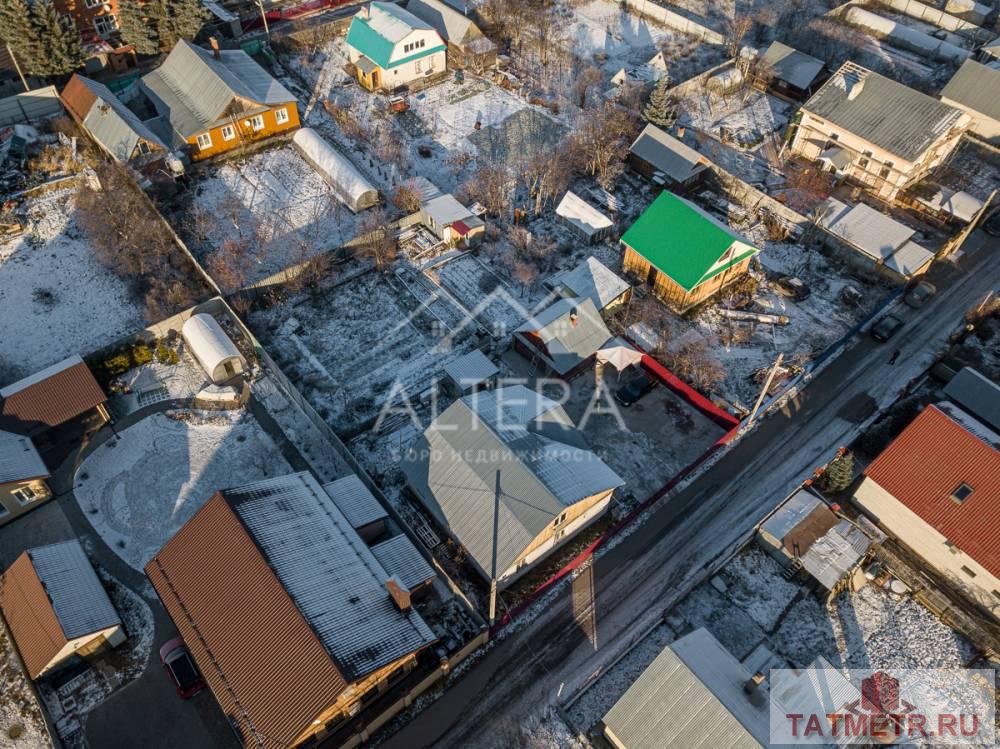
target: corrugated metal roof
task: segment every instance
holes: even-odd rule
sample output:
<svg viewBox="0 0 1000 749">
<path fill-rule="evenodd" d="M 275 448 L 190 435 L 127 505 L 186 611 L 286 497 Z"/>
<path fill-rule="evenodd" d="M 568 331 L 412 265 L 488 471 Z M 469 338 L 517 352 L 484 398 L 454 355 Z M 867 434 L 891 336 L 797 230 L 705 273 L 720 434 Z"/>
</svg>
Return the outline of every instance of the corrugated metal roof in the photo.
<svg viewBox="0 0 1000 749">
<path fill-rule="evenodd" d="M 944 99 L 949 99 L 975 112 L 983 114 L 995 120 L 1000 120 L 1000 71 L 968 58 L 962 65 L 939 95 Z"/>
<path fill-rule="evenodd" d="M 66 106 L 92 137 L 118 161 L 128 161 L 133 155 L 140 140 L 166 151 L 168 146 L 155 134 L 109 89 L 99 82 L 74 74 L 61 95 Z"/>
<path fill-rule="evenodd" d="M 548 356 L 558 373 L 567 373 L 587 360 L 612 337 L 591 298 L 574 299 L 560 299 L 536 314 L 517 328 L 516 333 L 527 334 L 538 338 L 544 345 Z"/>
<path fill-rule="evenodd" d="M 30 558 L 26 552 L 21 554 L 0 577 L 0 608 L 8 625 L 19 652 L 31 678 L 36 678 L 65 645 L 66 639 L 49 599 L 35 571 Z"/>
<path fill-rule="evenodd" d="M 867 551 L 871 541 L 862 531 L 847 520 L 840 520 L 835 526 L 813 542 L 800 559 L 803 568 L 829 591 L 857 564 Z"/>
<path fill-rule="evenodd" d="M 32 479 L 47 478 L 51 475 L 29 437 L 0 430 L 0 485 L 10 483 Z"/>
<path fill-rule="evenodd" d="M 465 15 L 450 7 L 439 0 L 409 0 L 406 6 L 407 11 L 431 26 L 447 41 L 456 44 L 461 44 L 468 37 L 482 35 L 475 23 Z"/>
<path fill-rule="evenodd" d="M 828 121 L 907 161 L 915 161 L 935 142 L 949 131 L 962 116 L 962 112 L 918 91 L 848 61 L 803 106 L 803 110 Z"/>
<path fill-rule="evenodd" d="M 221 59 L 215 59 L 213 52 L 196 46 L 186 40 L 181 40 L 174 47 L 162 65 L 142 78 L 141 82 L 160 114 L 168 118 L 173 129 L 187 139 L 217 124 L 237 98 L 256 104 L 259 110 L 285 103 L 294 103 L 296 98 L 242 50 L 221 50 Z"/>
<path fill-rule="evenodd" d="M 682 183 L 709 167 L 710 161 L 697 151 L 650 123 L 643 130 L 630 147 L 630 152 L 645 161 L 677 183 Z"/>
<path fill-rule="evenodd" d="M 821 215 L 819 223 L 825 230 L 843 240 L 877 263 L 881 263 L 904 276 L 908 277 L 920 271 L 933 260 L 934 253 L 909 240 L 916 232 L 907 226 L 863 203 L 849 206 L 831 196 L 820 205 Z"/>
<path fill-rule="evenodd" d="M 477 385 L 499 373 L 499 369 L 480 349 L 475 349 L 469 353 L 448 362 L 444 367 L 444 371 L 449 378 L 464 389 Z"/>
<path fill-rule="evenodd" d="M 104 588 L 79 542 L 75 540 L 32 548 L 28 552 L 37 575 L 47 592 L 56 616 L 67 639 L 72 639 L 112 627 L 120 625 L 121 621 Z"/>
<path fill-rule="evenodd" d="M 977 436 L 938 406 L 930 405 L 923 410 L 865 471 L 865 475 L 995 575 L 1000 576 L 1000 476 L 1000 451 L 994 446 L 1000 438 L 983 425 L 975 424 Z M 950 497 L 962 482 L 974 490 L 961 504 Z"/>
<path fill-rule="evenodd" d="M 548 279 L 546 283 L 551 288 L 556 289 L 563 287 L 571 292 L 572 296 L 591 299 L 598 309 L 602 309 L 622 296 L 630 287 L 629 283 L 608 268 L 595 257 L 590 256 L 574 268 L 555 275 Z"/>
<path fill-rule="evenodd" d="M 572 503 L 625 483 L 588 448 L 582 435 L 559 405 L 522 385 L 473 394 L 453 403 L 434 421 L 403 457 L 402 466 L 414 491 L 439 522 L 448 527 L 486 574 L 491 573 L 496 476 L 499 470 L 501 486 L 497 548 L 497 574 L 504 572 L 523 552 L 530 542 Z"/>
<path fill-rule="evenodd" d="M 944 386 L 944 392 L 948 399 L 955 403 L 995 431 L 1000 431 L 1000 387 L 972 367 L 964 367 Z"/>
<path fill-rule="evenodd" d="M 416 611 L 400 612 L 384 586 L 389 576 L 340 510 L 311 474 L 305 472 L 262 481 L 237 489 L 226 490 L 223 494 L 241 519 L 285 590 L 340 668 L 357 680 L 434 642 L 437 638 Z"/>
<path fill-rule="evenodd" d="M 75 355 L 12 384 L 0 390 L 0 428 L 31 435 L 59 425 L 104 403 L 107 399 L 85 363 L 79 356 Z"/>
<path fill-rule="evenodd" d="M 446 227 L 457 221 L 474 217 L 471 211 L 450 194 L 443 194 L 426 202 L 423 207 L 424 212 L 434 220 L 440 227 Z"/>
<path fill-rule="evenodd" d="M 386 519 L 388 515 L 384 508 L 356 474 L 353 474 L 326 484 L 322 487 L 346 518 L 352 528 L 359 529 L 367 525 Z"/>
<path fill-rule="evenodd" d="M 389 68 L 410 60 L 425 57 L 445 48 L 444 43 L 430 45 L 417 51 L 412 55 L 393 61 L 392 56 L 397 44 L 401 42 L 415 30 L 434 30 L 431 25 L 403 8 L 392 3 L 372 2 L 367 9 L 355 14 L 348 31 L 347 44 L 366 56 L 383 68 Z"/>
<path fill-rule="evenodd" d="M 742 686 L 751 674 L 704 629 L 698 629 L 665 648 L 603 718 L 603 724 L 625 749 L 757 749 L 769 743 L 769 717 L 766 691 L 759 699 L 759 705 L 752 705 Z"/>
<path fill-rule="evenodd" d="M 573 192 L 568 190 L 556 208 L 556 214 L 563 218 L 574 227 L 589 237 L 600 231 L 613 226 L 613 222 L 606 216 Z"/>
<path fill-rule="evenodd" d="M 159 596 L 184 639 L 221 708 L 248 746 L 285 749 L 347 688 L 347 682 L 270 567 L 244 526 L 220 493 L 208 501 L 144 568 Z"/>
<path fill-rule="evenodd" d="M 777 79 L 784 81 L 797 88 L 805 90 L 810 86 L 824 66 L 824 62 L 818 59 L 779 42 L 774 40 L 761 57 L 762 61 L 768 65 Z"/>
<path fill-rule="evenodd" d="M 371 551 L 388 574 L 397 577 L 401 583 L 408 591 L 412 591 L 422 585 L 435 578 L 436 574 L 433 568 L 406 535 L 399 535 L 371 547 Z"/>
</svg>

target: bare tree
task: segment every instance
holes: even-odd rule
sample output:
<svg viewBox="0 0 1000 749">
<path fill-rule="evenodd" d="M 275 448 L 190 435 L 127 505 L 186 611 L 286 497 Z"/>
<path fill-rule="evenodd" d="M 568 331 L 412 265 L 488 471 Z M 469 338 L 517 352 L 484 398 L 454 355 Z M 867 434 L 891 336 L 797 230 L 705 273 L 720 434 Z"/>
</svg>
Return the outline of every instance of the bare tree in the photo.
<svg viewBox="0 0 1000 749">
<path fill-rule="evenodd" d="M 396 209 L 402 213 L 407 215 L 412 214 L 420 210 L 422 203 L 421 195 L 416 186 L 415 180 L 409 179 L 399 184 L 393 192 L 390 198 L 391 202 Z"/>
<path fill-rule="evenodd" d="M 602 108 L 590 112 L 582 120 L 577 130 L 569 139 L 570 156 L 579 168 L 595 177 L 603 187 L 608 188 L 612 185 L 624 169 L 623 161 L 630 145 L 639 131 L 638 118 L 634 112 L 628 112 L 607 101 Z"/>
<path fill-rule="evenodd" d="M 600 85 L 603 81 L 603 75 L 600 69 L 593 65 L 589 65 L 577 74 L 573 86 L 579 108 L 584 109 L 587 104 L 587 97 L 591 89 Z"/>
<path fill-rule="evenodd" d="M 386 272 L 395 260 L 398 253 L 398 242 L 394 226 L 383 208 L 372 208 L 365 213 L 360 223 L 359 230 L 359 243 L 356 247 L 356 254 L 374 261 L 376 270 L 381 273 Z"/>
<path fill-rule="evenodd" d="M 567 190 L 573 176 L 573 160 L 570 147 L 566 144 L 562 144 L 546 159 L 537 158 L 529 160 L 525 165 L 522 179 L 530 194 L 535 199 L 534 214 L 539 214 L 547 204 L 553 202 Z"/>
<path fill-rule="evenodd" d="M 726 38 L 725 42 L 728 55 L 733 58 L 737 57 L 740 51 L 743 39 L 749 30 L 752 28 L 753 22 L 750 17 L 743 15 L 737 15 L 727 23 Z"/>
<path fill-rule="evenodd" d="M 511 205 L 516 184 L 510 169 L 506 165 L 493 161 L 488 161 L 480 165 L 470 179 L 463 183 L 462 188 L 463 193 L 472 199 L 481 202 L 492 216 L 498 216 L 505 212 Z"/>
<path fill-rule="evenodd" d="M 520 284 L 522 296 L 529 290 L 539 276 L 538 268 L 532 262 L 518 261 L 514 265 L 512 271 L 512 276 Z"/>
</svg>

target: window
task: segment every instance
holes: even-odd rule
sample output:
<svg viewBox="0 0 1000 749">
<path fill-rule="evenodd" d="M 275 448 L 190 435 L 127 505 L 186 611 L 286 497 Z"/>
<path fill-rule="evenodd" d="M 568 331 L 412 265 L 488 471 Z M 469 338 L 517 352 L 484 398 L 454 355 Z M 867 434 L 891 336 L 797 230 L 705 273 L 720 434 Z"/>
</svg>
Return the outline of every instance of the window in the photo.
<svg viewBox="0 0 1000 749">
<path fill-rule="evenodd" d="M 149 144 L 145 141 L 138 141 L 137 148 L 140 154 L 144 155 L 149 153 L 150 149 Z"/>
<path fill-rule="evenodd" d="M 114 33 L 118 28 L 116 17 L 112 14 L 105 14 L 94 17 L 94 26 L 97 33 L 102 37 L 106 37 Z"/>
<path fill-rule="evenodd" d="M 289 121 L 288 113 L 286 107 L 275 111 L 275 115 L 276 123 L 280 125 L 285 123 Z"/>
<path fill-rule="evenodd" d="M 86 8 L 91 9 L 95 8 L 101 5 L 103 0 L 85 0 L 85 4 Z"/>
<path fill-rule="evenodd" d="M 859 168 L 863 169 L 867 168 L 868 165 L 872 156 L 873 155 L 871 151 L 865 151 L 862 156 L 859 160 L 858 164 Z"/>
<path fill-rule="evenodd" d="M 891 171 L 894 163 L 890 161 L 886 161 L 884 165 L 880 171 L 879 176 L 884 179 L 889 177 Z"/>
<path fill-rule="evenodd" d="M 212 148 L 212 141 L 210 133 L 202 133 L 197 136 L 197 144 L 200 150 L 206 150 Z"/>
<path fill-rule="evenodd" d="M 969 576 L 970 578 L 974 578 L 976 577 L 976 573 L 966 566 L 962 566 L 961 568 L 963 572 Z"/>
<path fill-rule="evenodd" d="M 13 491 L 12 494 L 21 506 L 26 506 L 36 499 L 38 495 L 36 493 L 30 486 L 24 486 Z"/>
<path fill-rule="evenodd" d="M 404 53 L 408 53 L 412 50 L 413 46 L 412 44 L 405 44 L 404 47 Z"/>
<path fill-rule="evenodd" d="M 264 120 L 263 115 L 255 115 L 251 120 L 252 129 L 256 132 L 262 130 L 264 127 Z"/>
<path fill-rule="evenodd" d="M 425 40 L 421 39 L 418 44 L 419 49 L 420 48 L 423 48 L 425 45 Z"/>
<path fill-rule="evenodd" d="M 951 499 L 959 504 L 965 501 L 974 491 L 972 487 L 965 483 L 961 483 L 951 494 Z"/>
<path fill-rule="evenodd" d="M 567 512 L 563 512 L 555 519 L 554 526 L 557 527 L 565 522 L 567 517 Z"/>
<path fill-rule="evenodd" d="M 421 72 L 421 59 L 420 61 L 419 59 L 415 61 L 415 70 L 416 74 Z"/>
<path fill-rule="evenodd" d="M 231 141 L 236 137 L 235 132 L 235 128 L 231 125 L 227 125 L 222 127 L 221 131 L 222 137 L 224 141 Z"/>
<path fill-rule="evenodd" d="M 953 554 L 960 554 L 961 550 L 950 540 L 946 540 L 945 543 L 946 548 Z"/>
<path fill-rule="evenodd" d="M 0 504 L 0 519 L 2 519 L 8 515 L 9 515 L 9 510 L 2 504 Z"/>
</svg>

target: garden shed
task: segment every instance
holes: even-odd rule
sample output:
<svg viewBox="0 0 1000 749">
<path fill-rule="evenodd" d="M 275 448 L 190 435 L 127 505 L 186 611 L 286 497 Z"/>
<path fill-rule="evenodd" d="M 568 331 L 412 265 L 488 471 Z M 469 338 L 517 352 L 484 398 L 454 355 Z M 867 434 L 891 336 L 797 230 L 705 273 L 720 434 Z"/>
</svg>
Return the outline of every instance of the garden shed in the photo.
<svg viewBox="0 0 1000 749">
<path fill-rule="evenodd" d="M 341 201 L 355 213 L 376 205 L 379 200 L 378 191 L 347 158 L 335 149 L 314 130 L 310 128 L 301 128 L 295 134 L 292 139 L 294 145 L 305 160 L 333 187 Z"/>
<path fill-rule="evenodd" d="M 246 369 L 245 361 L 236 346 L 223 330 L 215 318 L 206 313 L 198 313 L 189 318 L 182 327 L 182 336 L 191 352 L 214 384 L 221 384 L 242 373 Z"/>
</svg>

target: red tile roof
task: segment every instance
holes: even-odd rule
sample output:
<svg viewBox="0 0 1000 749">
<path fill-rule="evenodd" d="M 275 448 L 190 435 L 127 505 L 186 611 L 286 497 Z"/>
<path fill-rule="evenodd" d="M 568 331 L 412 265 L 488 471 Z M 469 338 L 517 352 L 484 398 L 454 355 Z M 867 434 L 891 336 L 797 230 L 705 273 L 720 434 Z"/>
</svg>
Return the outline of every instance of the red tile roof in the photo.
<svg viewBox="0 0 1000 749">
<path fill-rule="evenodd" d="M 937 407 L 929 405 L 881 454 L 865 471 L 866 475 L 993 574 L 1000 577 L 1000 451 L 977 437 Z M 960 504 L 950 496 L 963 482 L 973 488 L 972 494 Z"/>
<path fill-rule="evenodd" d="M 107 398 L 87 366 L 79 356 L 75 356 L 0 390 L 0 428 L 23 434 L 33 435 L 64 423 L 106 402 Z"/>
<path fill-rule="evenodd" d="M 288 747 L 347 687 L 345 679 L 270 567 L 222 493 L 215 494 L 144 568 L 223 710 L 243 736 L 246 746 Z"/>
<path fill-rule="evenodd" d="M 27 552 L 23 552 L 0 578 L 0 606 L 22 659 L 32 680 L 36 678 L 65 645 L 67 641 L 52 604 Z"/>
</svg>

